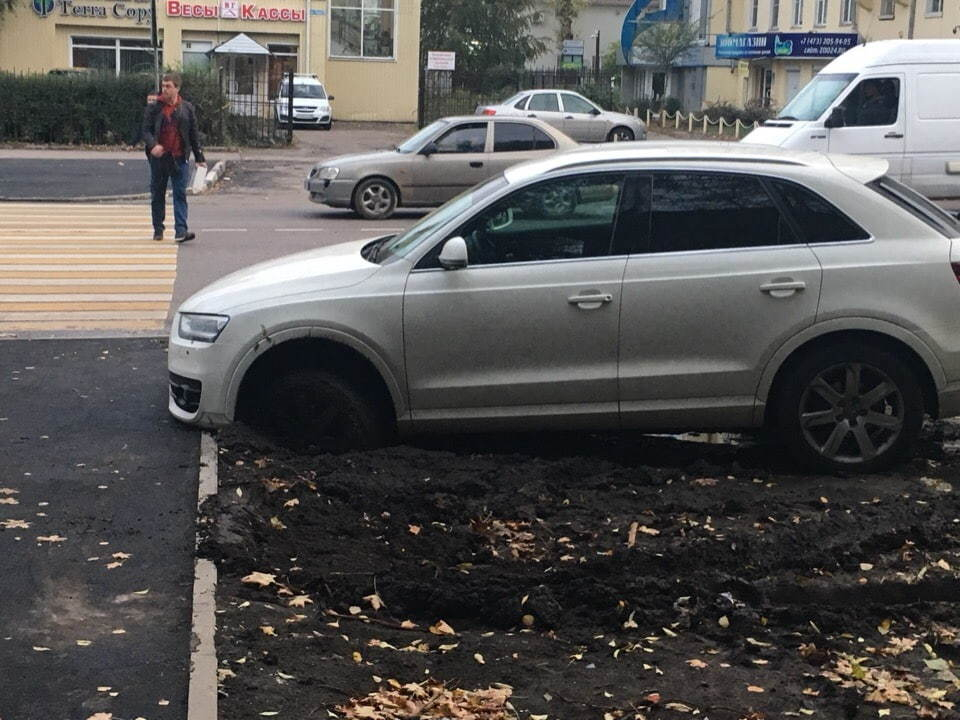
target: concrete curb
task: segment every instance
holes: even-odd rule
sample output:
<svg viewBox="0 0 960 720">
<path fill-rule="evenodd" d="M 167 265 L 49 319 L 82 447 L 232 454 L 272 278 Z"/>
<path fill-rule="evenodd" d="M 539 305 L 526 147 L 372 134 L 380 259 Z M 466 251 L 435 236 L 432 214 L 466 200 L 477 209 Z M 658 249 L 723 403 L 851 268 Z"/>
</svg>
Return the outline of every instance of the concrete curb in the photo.
<svg viewBox="0 0 960 720">
<path fill-rule="evenodd" d="M 130 200 L 145 200 L 150 199 L 151 193 L 143 193 L 123 195 L 101 196 L 92 197 L 88 196 L 76 197 L 54 198 L 47 197 L 37 198 L 9 197 L 0 197 L 0 202 L 23 203 L 85 203 L 110 202 Z"/>
<path fill-rule="evenodd" d="M 195 563 L 195 578 L 193 596 L 190 673 L 188 695 L 187 720 L 217 720 L 217 664 L 215 640 L 215 624 L 217 568 L 211 560 L 196 558 Z M 201 434 L 198 503 L 198 509 L 207 498 L 217 493 L 217 473 L 218 453 L 216 441 L 210 433 L 205 432 Z"/>
</svg>

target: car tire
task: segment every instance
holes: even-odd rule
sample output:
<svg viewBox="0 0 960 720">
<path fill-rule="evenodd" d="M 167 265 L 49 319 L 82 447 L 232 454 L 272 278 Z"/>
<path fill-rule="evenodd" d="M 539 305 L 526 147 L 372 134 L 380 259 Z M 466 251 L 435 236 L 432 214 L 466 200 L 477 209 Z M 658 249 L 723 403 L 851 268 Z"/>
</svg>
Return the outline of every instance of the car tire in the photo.
<svg viewBox="0 0 960 720">
<path fill-rule="evenodd" d="M 919 381 L 911 367 L 894 353 L 876 345 L 856 343 L 819 347 L 802 357 L 786 379 L 776 405 L 779 434 L 794 458 L 808 468 L 829 473 L 879 471 L 892 465 L 911 451 L 921 428 L 924 412 L 923 396 Z"/>
<path fill-rule="evenodd" d="M 332 121 L 328 123 L 321 125 L 321 129 L 325 131 L 330 131 L 332 128 Z"/>
<path fill-rule="evenodd" d="M 340 452 L 357 449 L 369 449 L 385 445 L 389 438 L 389 425 L 384 414 L 371 399 L 360 392 L 346 380 L 333 372 L 321 369 L 296 369 L 283 374 L 270 384 L 265 403 L 260 406 L 267 409 L 264 421 L 269 432 L 275 435 L 279 441 L 295 449 L 322 452 Z"/>
<path fill-rule="evenodd" d="M 625 142 L 632 141 L 636 138 L 634 132 L 629 128 L 622 126 L 617 126 L 610 131 L 607 137 L 607 142 Z"/>
<path fill-rule="evenodd" d="M 397 189 L 392 182 L 383 178 L 370 178 L 358 184 L 353 195 L 353 208 L 356 213 L 365 219 L 374 220 L 385 219 L 391 216 L 396 208 L 399 200 Z"/>
</svg>

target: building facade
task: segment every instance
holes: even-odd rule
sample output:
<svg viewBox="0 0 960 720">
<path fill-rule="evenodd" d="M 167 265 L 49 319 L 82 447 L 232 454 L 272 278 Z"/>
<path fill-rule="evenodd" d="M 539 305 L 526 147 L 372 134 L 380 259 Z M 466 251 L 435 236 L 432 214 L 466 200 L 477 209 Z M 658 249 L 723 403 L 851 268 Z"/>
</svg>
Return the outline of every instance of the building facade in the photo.
<svg viewBox="0 0 960 720">
<path fill-rule="evenodd" d="M 574 50 L 580 49 L 579 61 L 583 67 L 590 68 L 595 66 L 596 50 L 599 45 L 601 59 L 612 42 L 619 44 L 623 17 L 633 0 L 589 0 L 571 26 L 573 44 L 567 47 Z M 559 27 L 552 3 L 547 1 L 542 3 L 537 14 L 537 24 L 533 27 L 532 34 L 542 40 L 547 46 L 543 53 L 527 62 L 527 67 L 532 69 L 561 67 L 567 63 L 576 64 L 577 54 L 565 54 L 558 41 Z"/>
<path fill-rule="evenodd" d="M 907 38 L 956 38 L 960 43 L 960 3 L 943 0 L 663 0 L 659 3 L 637 0 L 624 17 L 624 48 L 637 27 L 650 22 L 677 20 L 696 23 L 701 30 L 698 45 L 686 53 L 667 73 L 644 62 L 636 53 L 625 57 L 623 90 L 626 101 L 660 95 L 678 97 L 686 109 L 699 109 L 710 103 L 725 102 L 740 106 L 753 103 L 773 108 L 783 107 L 806 83 L 835 57 L 857 43 L 886 39 Z"/>
<path fill-rule="evenodd" d="M 339 119 L 416 122 L 419 66 L 420 0 L 156 0 L 158 36 L 162 48 L 161 67 L 178 68 L 209 67 L 221 70 L 230 98 L 269 97 L 275 96 L 284 70 L 316 74 L 334 97 L 334 115 Z M 21 0 L 0 22 L 0 70 L 26 73 L 81 68 L 120 73 L 153 70 L 150 34 L 150 0 Z"/>
</svg>

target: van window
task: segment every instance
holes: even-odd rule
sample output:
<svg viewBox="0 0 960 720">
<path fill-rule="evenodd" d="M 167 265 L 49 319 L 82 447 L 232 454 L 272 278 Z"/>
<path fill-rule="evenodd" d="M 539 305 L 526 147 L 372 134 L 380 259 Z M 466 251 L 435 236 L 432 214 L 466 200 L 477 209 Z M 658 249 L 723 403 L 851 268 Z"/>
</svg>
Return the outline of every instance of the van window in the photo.
<svg viewBox="0 0 960 720">
<path fill-rule="evenodd" d="M 844 112 L 844 124 L 848 127 L 885 126 L 896 123 L 899 109 L 900 83 L 898 78 L 878 78 L 865 78 L 853 89 L 840 105 Z"/>
<path fill-rule="evenodd" d="M 777 119 L 805 121 L 811 121 L 819 119 L 841 93 L 855 78 L 856 74 L 818 74 L 789 102 L 777 116 Z"/>
<path fill-rule="evenodd" d="M 870 183 L 869 187 L 886 197 L 948 238 L 960 238 L 960 222 L 936 205 L 915 191 L 888 176 L 884 176 Z"/>
</svg>

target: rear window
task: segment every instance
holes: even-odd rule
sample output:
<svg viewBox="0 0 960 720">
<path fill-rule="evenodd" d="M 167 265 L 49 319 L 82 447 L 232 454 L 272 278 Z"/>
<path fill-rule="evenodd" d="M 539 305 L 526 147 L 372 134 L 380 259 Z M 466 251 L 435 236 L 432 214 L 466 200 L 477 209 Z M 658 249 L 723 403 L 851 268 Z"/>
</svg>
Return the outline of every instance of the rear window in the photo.
<svg viewBox="0 0 960 720">
<path fill-rule="evenodd" d="M 510 152 L 554 149 L 555 145 L 552 139 L 539 129 L 525 123 L 505 122 L 496 122 L 494 126 L 494 152 Z"/>
<path fill-rule="evenodd" d="M 789 182 L 771 179 L 772 184 L 780 194 L 789 210 L 790 214 L 796 222 L 807 243 L 824 243 L 852 241 L 869 239 L 870 235 L 862 228 L 823 198 L 812 191 Z"/>
<path fill-rule="evenodd" d="M 917 192 L 888 176 L 884 176 L 869 184 L 871 188 L 890 200 L 945 236 L 951 238 L 960 237 L 960 225 L 956 218 Z"/>
</svg>

